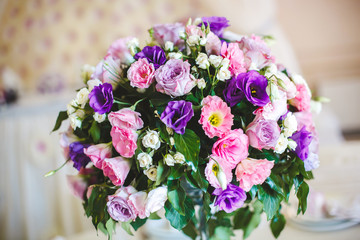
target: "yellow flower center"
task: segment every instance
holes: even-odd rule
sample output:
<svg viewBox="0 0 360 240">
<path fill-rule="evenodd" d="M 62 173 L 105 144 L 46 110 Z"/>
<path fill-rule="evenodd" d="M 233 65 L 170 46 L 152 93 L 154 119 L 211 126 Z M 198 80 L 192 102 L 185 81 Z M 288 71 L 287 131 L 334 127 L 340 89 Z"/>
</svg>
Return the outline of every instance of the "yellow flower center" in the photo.
<svg viewBox="0 0 360 240">
<path fill-rule="evenodd" d="M 219 172 L 219 166 L 218 168 L 217 164 L 215 164 L 212 166 L 212 170 L 215 176 L 217 176 L 218 170 Z"/>
<path fill-rule="evenodd" d="M 254 97 L 256 97 L 256 92 L 257 92 L 255 88 L 251 87 L 251 95 Z"/>
<path fill-rule="evenodd" d="M 210 115 L 209 119 L 208 119 L 211 125 L 217 127 L 221 125 L 223 120 L 220 114 L 218 113 L 214 113 Z"/>
</svg>

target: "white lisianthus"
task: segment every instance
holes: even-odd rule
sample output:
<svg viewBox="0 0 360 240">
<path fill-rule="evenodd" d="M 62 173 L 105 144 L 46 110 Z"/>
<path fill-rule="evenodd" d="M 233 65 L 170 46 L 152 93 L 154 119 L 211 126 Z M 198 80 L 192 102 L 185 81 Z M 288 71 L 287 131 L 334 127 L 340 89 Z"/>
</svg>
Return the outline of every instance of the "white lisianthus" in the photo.
<svg viewBox="0 0 360 240">
<path fill-rule="evenodd" d="M 89 95 L 90 92 L 89 91 L 87 88 L 83 88 L 79 90 L 76 96 L 76 101 L 81 107 L 82 108 L 83 108 L 89 99 L 88 95 Z"/>
<path fill-rule="evenodd" d="M 68 104 L 67 105 L 67 114 L 70 115 L 74 113 L 79 106 L 78 105 L 75 99 L 74 99 Z"/>
<path fill-rule="evenodd" d="M 187 42 L 189 46 L 194 46 L 198 45 L 200 40 L 200 36 L 198 35 L 192 35 L 188 37 Z"/>
<path fill-rule="evenodd" d="M 158 132 L 153 130 L 149 130 L 145 136 L 143 137 L 142 142 L 143 146 L 146 148 L 151 148 L 157 150 L 160 146 L 161 145 L 160 138 Z"/>
<path fill-rule="evenodd" d="M 100 114 L 96 112 L 95 112 L 93 116 L 94 120 L 99 123 L 104 122 L 106 118 L 106 114 Z"/>
<path fill-rule="evenodd" d="M 180 52 L 172 52 L 168 54 L 168 57 L 171 59 L 181 59 L 182 57 L 182 53 Z"/>
<path fill-rule="evenodd" d="M 135 56 L 134 55 L 138 52 L 136 50 L 139 46 L 139 42 L 138 38 L 133 38 L 126 42 L 128 48 L 130 51 L 131 55 Z"/>
<path fill-rule="evenodd" d="M 224 81 L 231 78 L 231 73 L 226 66 L 226 68 L 224 67 L 222 67 L 218 70 L 217 77 L 220 81 Z"/>
<path fill-rule="evenodd" d="M 289 149 L 293 150 L 294 152 L 295 148 L 296 150 L 297 144 L 294 140 L 290 139 L 288 139 L 288 145 Z"/>
<path fill-rule="evenodd" d="M 95 67 L 87 64 L 86 64 L 82 67 L 81 72 L 81 78 L 85 81 L 87 81 L 91 76 L 94 72 L 95 71 Z"/>
<path fill-rule="evenodd" d="M 185 157 L 182 153 L 178 152 L 177 152 L 173 155 L 173 159 L 175 160 L 175 163 L 182 164 L 185 162 Z"/>
<path fill-rule="evenodd" d="M 140 165 L 140 167 L 144 168 L 148 168 L 151 164 L 152 166 L 152 157 L 148 154 L 143 152 L 138 154 L 137 159 L 139 161 Z"/>
<path fill-rule="evenodd" d="M 196 83 L 197 83 L 197 87 L 200 89 L 204 89 L 206 87 L 206 83 L 204 79 L 202 78 L 200 79 L 198 79 Z"/>
<path fill-rule="evenodd" d="M 144 174 L 151 180 L 154 181 L 156 181 L 157 173 L 157 166 L 153 165 L 154 166 L 150 166 L 148 169 L 144 170 Z"/>
<path fill-rule="evenodd" d="M 230 64 L 230 60 L 227 58 L 223 58 L 221 62 L 222 69 L 223 68 L 224 68 L 228 69 Z"/>
<path fill-rule="evenodd" d="M 264 75 L 265 75 L 266 78 L 270 79 L 272 76 L 277 74 L 278 70 L 276 65 L 274 64 L 270 64 L 267 68 Z"/>
<path fill-rule="evenodd" d="M 160 186 L 162 187 L 158 187 L 150 191 L 147 197 L 147 199 L 145 207 L 145 214 L 146 216 L 150 216 L 150 214 L 155 212 L 163 208 L 165 203 L 167 199 L 167 186 Z"/>
<path fill-rule="evenodd" d="M 272 81 L 270 80 L 267 87 L 266 86 L 266 91 L 272 101 L 275 100 L 279 99 L 280 97 L 279 89 L 277 85 Z"/>
<path fill-rule="evenodd" d="M 77 115 L 73 113 L 74 114 L 69 115 L 70 124 L 73 129 L 75 130 L 77 128 L 81 128 L 82 124 L 82 119 L 77 116 Z"/>
<path fill-rule="evenodd" d="M 174 43 L 170 41 L 166 41 L 165 44 L 165 50 L 168 51 L 173 51 L 174 47 Z"/>
<path fill-rule="evenodd" d="M 214 55 L 210 55 L 209 57 L 209 61 L 211 64 L 212 65 L 216 68 L 218 68 L 222 62 L 223 60 L 224 59 L 220 56 Z"/>
<path fill-rule="evenodd" d="M 200 38 L 200 44 L 201 46 L 205 46 L 207 42 L 207 38 L 203 37 L 204 38 Z"/>
<path fill-rule="evenodd" d="M 166 165 L 170 166 L 174 166 L 175 162 L 175 160 L 171 154 L 166 154 L 164 157 L 164 161 L 166 164 Z"/>
<path fill-rule="evenodd" d="M 92 79 L 88 81 L 87 82 L 89 92 L 91 92 L 95 86 L 98 86 L 102 84 L 102 82 L 98 79 Z"/>
<path fill-rule="evenodd" d="M 196 62 L 199 67 L 199 68 L 206 69 L 210 66 L 210 64 L 208 60 L 208 56 L 204 53 L 199 53 L 197 59 L 196 57 Z"/>
<path fill-rule="evenodd" d="M 286 117 L 284 121 L 284 135 L 285 137 L 289 137 L 293 135 L 293 134 L 297 129 L 297 121 L 295 115 L 294 115 L 290 112 L 289 112 Z"/>
<path fill-rule="evenodd" d="M 288 145 L 288 139 L 283 135 L 285 134 L 280 134 L 280 136 L 275 147 L 274 152 L 279 153 L 277 154 L 282 154 L 286 149 Z"/>
</svg>

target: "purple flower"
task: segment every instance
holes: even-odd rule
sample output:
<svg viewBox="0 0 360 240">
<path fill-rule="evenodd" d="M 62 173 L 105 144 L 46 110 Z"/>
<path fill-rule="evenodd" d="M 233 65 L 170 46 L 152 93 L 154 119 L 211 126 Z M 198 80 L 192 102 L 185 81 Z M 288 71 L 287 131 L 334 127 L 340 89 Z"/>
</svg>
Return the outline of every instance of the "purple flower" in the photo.
<svg viewBox="0 0 360 240">
<path fill-rule="evenodd" d="M 243 206 L 244 202 L 246 199 L 246 194 L 244 190 L 237 186 L 232 184 L 228 184 L 227 189 L 223 190 L 221 188 L 215 189 L 213 193 L 212 194 L 217 196 L 216 199 L 214 206 L 218 206 L 220 210 L 224 210 L 225 212 L 230 213 L 239 208 Z"/>
<path fill-rule="evenodd" d="M 185 133 L 185 129 L 187 124 L 193 116 L 194 112 L 192 108 L 192 104 L 193 103 L 182 100 L 178 101 L 170 101 L 164 111 L 161 115 L 161 119 L 163 123 L 164 122 L 166 126 L 172 128 L 175 132 L 179 134 L 183 134 Z"/>
<path fill-rule="evenodd" d="M 74 142 L 69 145 L 69 155 L 74 164 L 73 165 L 79 172 L 81 168 L 81 167 L 85 167 L 91 160 L 88 156 L 84 154 L 84 148 L 86 148 L 90 146 L 89 144 L 84 144 L 80 142 Z"/>
<path fill-rule="evenodd" d="M 155 69 L 159 68 L 162 65 L 166 62 L 166 56 L 164 50 L 158 46 L 152 46 L 154 47 L 147 46 L 143 48 L 141 52 L 137 53 L 134 57 L 137 61 L 140 58 L 145 58 L 147 59 L 149 63 L 153 63 Z"/>
<path fill-rule="evenodd" d="M 202 22 L 203 20 L 204 24 L 207 28 L 208 24 L 210 24 L 210 30 L 215 34 L 220 37 L 221 37 L 224 30 L 226 28 L 231 25 L 228 24 L 229 20 L 228 21 L 225 17 L 221 17 L 213 16 L 211 17 L 202 17 Z M 198 25 L 201 26 L 201 25 L 202 24 Z"/>
<path fill-rule="evenodd" d="M 108 212 L 112 219 L 122 222 L 126 222 L 130 220 L 134 220 L 137 216 L 133 207 L 129 204 L 129 197 L 137 192 L 135 188 L 131 186 L 126 186 L 128 187 L 123 187 L 117 190 L 115 194 L 108 196 L 107 209 Z"/>
<path fill-rule="evenodd" d="M 95 86 L 89 95 L 89 105 L 93 108 L 96 113 L 103 114 L 108 112 L 111 110 L 113 103 L 113 98 L 112 85 L 108 83 L 104 83 L 104 84 L 97 86 Z"/>
<path fill-rule="evenodd" d="M 268 84 L 268 79 L 267 81 L 266 77 L 260 74 L 256 71 L 255 70 L 251 70 L 251 71 L 237 75 L 236 80 L 237 81 L 236 85 L 245 95 L 248 101 L 255 105 L 260 107 L 264 106 L 271 101 L 266 91 L 266 88 Z"/>
<path fill-rule="evenodd" d="M 237 82 L 236 78 L 229 79 L 231 80 L 226 81 L 226 85 L 224 90 L 223 93 L 225 101 L 232 107 L 234 106 L 238 103 L 243 99 L 245 95 L 244 94 L 241 90 L 237 88 L 236 83 Z"/>
<path fill-rule="evenodd" d="M 309 154 L 309 146 L 313 138 L 312 134 L 306 130 L 305 125 L 303 128 L 292 135 L 291 139 L 295 141 L 297 144 L 295 151 L 299 158 L 304 161 L 308 158 Z"/>
</svg>

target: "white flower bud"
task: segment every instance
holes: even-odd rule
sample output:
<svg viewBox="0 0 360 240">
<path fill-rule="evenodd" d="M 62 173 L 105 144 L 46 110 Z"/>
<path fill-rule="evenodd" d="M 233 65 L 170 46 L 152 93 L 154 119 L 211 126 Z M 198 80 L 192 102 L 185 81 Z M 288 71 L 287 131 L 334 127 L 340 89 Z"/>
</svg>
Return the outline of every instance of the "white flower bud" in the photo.
<svg viewBox="0 0 360 240">
<path fill-rule="evenodd" d="M 87 88 L 82 88 L 82 89 L 78 91 L 76 98 L 76 102 L 83 108 L 89 99 L 88 96 L 90 92 L 89 91 Z"/>
<path fill-rule="evenodd" d="M 157 150 L 160 146 L 161 145 L 160 138 L 158 132 L 157 132 L 153 130 L 149 130 L 145 136 L 143 137 L 142 142 L 143 146 L 146 148 L 151 148 Z"/>
<path fill-rule="evenodd" d="M 275 147 L 274 152 L 279 153 L 277 154 L 282 154 L 286 149 L 288 145 L 288 139 L 283 135 L 285 134 L 280 134 L 280 136 Z"/>
<path fill-rule="evenodd" d="M 204 79 L 202 78 L 200 79 L 198 79 L 197 82 L 197 87 L 200 89 L 204 89 L 206 87 L 206 83 Z"/>
<path fill-rule="evenodd" d="M 284 121 L 284 136 L 286 137 L 290 137 L 297 129 L 297 121 L 295 115 L 294 115 L 290 112 L 289 112 L 286 117 Z"/>
<path fill-rule="evenodd" d="M 290 139 L 288 139 L 288 147 L 292 150 L 294 151 L 296 149 L 297 145 L 297 144 L 294 140 Z"/>
<path fill-rule="evenodd" d="M 156 181 L 157 175 L 157 167 L 153 165 L 154 166 L 150 166 L 148 169 L 144 170 L 144 173 L 150 180 L 155 181 Z"/>
<path fill-rule="evenodd" d="M 181 59 L 182 58 L 182 54 L 183 53 L 179 52 L 174 53 L 176 52 L 172 52 L 168 54 L 168 57 L 171 59 Z"/>
<path fill-rule="evenodd" d="M 135 37 L 133 38 L 128 41 L 127 42 L 126 44 L 129 49 L 131 48 L 135 48 L 139 47 L 139 39 Z"/>
<path fill-rule="evenodd" d="M 224 59 L 220 56 L 214 55 L 210 55 L 209 58 L 209 62 L 216 68 L 218 68 L 222 62 L 223 60 Z"/>
<path fill-rule="evenodd" d="M 218 166 L 219 168 L 219 170 L 216 176 L 219 182 L 222 189 L 225 190 L 227 187 L 227 180 L 226 176 L 224 172 L 220 166 Z"/>
<path fill-rule="evenodd" d="M 210 66 L 210 64 L 208 60 L 208 56 L 204 53 L 199 53 L 197 59 L 196 57 L 196 62 L 199 67 L 199 68 L 206 69 Z"/>
<path fill-rule="evenodd" d="M 106 118 L 106 114 L 100 114 L 96 112 L 95 112 L 93 116 L 94 120 L 99 123 L 104 122 Z"/>
<path fill-rule="evenodd" d="M 173 135 L 173 129 L 169 127 L 166 127 L 166 130 L 169 135 Z"/>
<path fill-rule="evenodd" d="M 88 81 L 87 82 L 89 92 L 91 92 L 95 86 L 98 86 L 102 84 L 102 82 L 98 79 L 92 79 Z"/>
<path fill-rule="evenodd" d="M 174 43 L 170 41 L 166 41 L 165 44 L 165 50 L 168 51 L 173 51 L 174 47 Z"/>
<path fill-rule="evenodd" d="M 182 164 L 185 162 L 185 157 L 182 153 L 178 152 L 176 152 L 173 156 L 173 157 L 175 161 L 175 163 Z"/>
<path fill-rule="evenodd" d="M 81 128 L 82 122 L 81 118 L 80 118 L 74 114 L 70 114 L 72 115 L 69 115 L 70 124 L 73 129 L 75 130 L 77 128 Z"/>
<path fill-rule="evenodd" d="M 95 67 L 87 64 L 86 64 L 82 67 L 81 72 L 81 78 L 85 81 L 89 79 L 90 79 L 91 75 L 94 73 L 95 69 Z"/>
<path fill-rule="evenodd" d="M 144 88 L 138 88 L 135 90 L 139 93 L 145 93 L 146 91 L 146 89 Z"/>
<path fill-rule="evenodd" d="M 164 157 L 164 161 L 166 164 L 166 165 L 170 166 L 174 166 L 175 162 L 175 161 L 172 155 L 170 154 L 166 154 Z"/>
<path fill-rule="evenodd" d="M 138 154 L 137 159 L 139 161 L 140 167 L 144 168 L 148 168 L 151 164 L 152 166 L 152 157 L 148 154 L 143 152 Z"/>
<path fill-rule="evenodd" d="M 218 70 L 217 77 L 220 81 L 224 81 L 231 78 L 231 72 L 226 68 L 222 67 Z"/>
<path fill-rule="evenodd" d="M 173 137 L 170 137 L 170 144 L 173 146 L 175 143 L 175 141 Z"/>
<path fill-rule="evenodd" d="M 205 46 L 207 42 L 207 38 L 203 37 L 204 38 L 200 38 L 200 44 L 201 46 Z"/>
<path fill-rule="evenodd" d="M 200 40 L 200 36 L 198 35 L 192 35 L 188 37 L 187 42 L 189 46 L 194 46 L 198 45 Z"/>
</svg>

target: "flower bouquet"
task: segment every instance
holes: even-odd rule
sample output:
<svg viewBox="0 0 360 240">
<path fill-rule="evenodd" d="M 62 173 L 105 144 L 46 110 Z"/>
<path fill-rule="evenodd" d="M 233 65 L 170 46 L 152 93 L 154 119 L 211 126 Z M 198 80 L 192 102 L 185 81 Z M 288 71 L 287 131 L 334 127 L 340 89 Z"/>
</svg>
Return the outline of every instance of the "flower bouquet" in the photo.
<svg viewBox="0 0 360 240">
<path fill-rule="evenodd" d="M 69 118 L 71 127 L 61 135 L 61 145 L 67 158 L 79 172 L 77 176 L 69 176 L 68 180 L 75 194 L 82 199 L 86 215 L 91 218 L 95 227 L 111 237 L 117 222 L 130 233 L 143 225 L 149 219 L 158 219 L 157 211 L 165 208 L 165 217 L 175 229 L 180 230 L 193 239 L 230 239 L 234 229 L 243 229 L 244 239 L 259 225 L 261 213 L 265 212 L 274 236 L 278 237 L 285 224 L 285 219 L 281 212 L 282 203 L 287 203 L 293 186 L 299 202 L 297 214 L 306 210 L 309 187 L 305 181 L 313 178 L 311 170 L 318 167 L 317 137 L 310 109 L 321 106 L 318 101 L 311 100 L 311 93 L 306 82 L 301 76 L 291 73 L 284 67 L 276 62 L 267 44 L 270 37 L 229 35 L 223 31 L 229 25 L 227 19 L 222 17 L 203 17 L 187 23 L 157 25 L 150 29 L 151 42 L 141 49 L 136 38 L 126 38 L 115 41 L 108 50 L 106 55 L 96 67 L 84 66 L 82 76 L 86 86 L 78 90 L 76 97 L 67 105 L 67 111 L 60 112 L 53 131 L 58 130 L 63 120 Z"/>
</svg>

